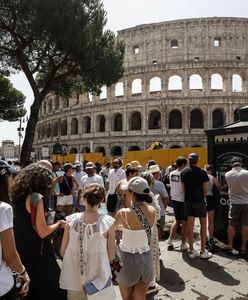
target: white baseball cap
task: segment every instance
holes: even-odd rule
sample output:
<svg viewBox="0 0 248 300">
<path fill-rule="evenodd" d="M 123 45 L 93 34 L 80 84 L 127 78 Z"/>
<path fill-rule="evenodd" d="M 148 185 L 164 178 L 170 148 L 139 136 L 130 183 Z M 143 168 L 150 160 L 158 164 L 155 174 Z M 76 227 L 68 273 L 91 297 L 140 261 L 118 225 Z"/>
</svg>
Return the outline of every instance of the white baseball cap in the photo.
<svg viewBox="0 0 248 300">
<path fill-rule="evenodd" d="M 127 182 L 128 183 L 122 186 L 123 190 L 129 190 L 135 193 L 142 195 L 150 195 L 150 190 L 148 184 L 146 180 L 140 177 L 133 177 Z"/>
</svg>

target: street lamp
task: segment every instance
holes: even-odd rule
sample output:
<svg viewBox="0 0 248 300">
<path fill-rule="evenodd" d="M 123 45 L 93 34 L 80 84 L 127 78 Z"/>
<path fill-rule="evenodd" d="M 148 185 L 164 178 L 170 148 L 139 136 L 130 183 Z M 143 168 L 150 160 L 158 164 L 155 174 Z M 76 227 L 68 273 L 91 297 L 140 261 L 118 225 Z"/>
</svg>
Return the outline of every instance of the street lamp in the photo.
<svg viewBox="0 0 248 300">
<path fill-rule="evenodd" d="M 28 121 L 28 117 L 27 116 L 25 121 L 25 116 L 20 118 L 19 119 L 19 127 L 17 128 L 19 140 L 18 151 L 18 159 L 20 162 L 21 146 L 21 139 L 23 138 L 23 134 L 22 134 L 24 130 L 24 127 L 22 127 L 22 124 Z"/>
</svg>

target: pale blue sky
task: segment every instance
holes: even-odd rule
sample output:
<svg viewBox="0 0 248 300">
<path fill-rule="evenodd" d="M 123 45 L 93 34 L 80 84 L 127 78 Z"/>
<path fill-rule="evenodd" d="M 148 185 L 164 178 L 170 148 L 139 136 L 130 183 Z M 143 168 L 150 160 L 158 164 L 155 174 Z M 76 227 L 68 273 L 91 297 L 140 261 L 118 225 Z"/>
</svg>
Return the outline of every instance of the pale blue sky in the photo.
<svg viewBox="0 0 248 300">
<path fill-rule="evenodd" d="M 248 0 L 173 0 L 175 1 L 167 0 L 103 0 L 104 6 L 107 13 L 108 22 L 106 27 L 116 32 L 118 30 L 146 23 L 151 23 L 178 19 L 204 17 L 212 17 L 216 16 L 221 17 L 248 17 Z M 28 83 L 23 74 L 18 74 L 20 75 L 12 76 L 11 80 L 15 87 L 23 92 L 27 96 L 26 105 L 27 109 L 32 103 L 33 99 L 33 95 Z M 18 141 L 17 130 L 18 124 L 15 122 L 0 122 L 0 144 L 2 140 L 9 139 L 14 140 L 16 144 Z"/>
</svg>

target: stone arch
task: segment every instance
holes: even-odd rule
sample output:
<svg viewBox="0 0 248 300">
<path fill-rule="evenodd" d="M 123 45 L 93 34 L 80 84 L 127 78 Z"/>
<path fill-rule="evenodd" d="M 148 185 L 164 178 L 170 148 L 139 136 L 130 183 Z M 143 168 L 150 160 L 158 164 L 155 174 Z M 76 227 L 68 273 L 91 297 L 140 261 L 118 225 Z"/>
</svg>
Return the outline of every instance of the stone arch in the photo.
<svg viewBox="0 0 248 300">
<path fill-rule="evenodd" d="M 157 76 L 152 78 L 151 79 L 149 83 L 149 89 L 150 93 L 157 92 L 161 92 L 161 78 Z"/>
<path fill-rule="evenodd" d="M 90 148 L 86 146 L 87 147 L 83 147 L 81 151 L 81 153 L 90 153 Z"/>
<path fill-rule="evenodd" d="M 232 77 L 232 91 L 235 92 L 242 92 L 242 87 L 243 83 L 242 78 L 239 74 L 233 74 Z"/>
<path fill-rule="evenodd" d="M 182 78 L 178 75 L 174 75 L 170 77 L 169 78 L 168 87 L 168 91 L 182 91 Z"/>
<path fill-rule="evenodd" d="M 131 114 L 130 121 L 130 130 L 141 130 L 142 126 L 142 124 L 141 113 L 137 111 Z"/>
<path fill-rule="evenodd" d="M 211 75 L 211 90 L 223 90 L 223 79 L 221 75 L 217 73 L 215 73 Z"/>
<path fill-rule="evenodd" d="M 124 96 L 124 86 L 123 82 L 118 82 L 115 86 L 115 96 L 117 97 Z"/>
<path fill-rule="evenodd" d="M 101 87 L 100 100 L 103 100 L 107 99 L 107 86 L 105 85 Z"/>
<path fill-rule="evenodd" d="M 198 144 L 197 144 L 193 144 L 192 147 L 194 148 L 198 148 L 203 146 Z"/>
<path fill-rule="evenodd" d="M 123 127 L 123 118 L 121 113 L 115 113 L 112 118 L 112 131 L 122 131 Z"/>
<path fill-rule="evenodd" d="M 110 153 L 111 151 L 111 156 L 122 156 L 122 148 L 119 146 L 116 146 L 112 147 Z"/>
<path fill-rule="evenodd" d="M 222 110 L 220 109 L 215 109 L 212 114 L 212 128 L 218 128 L 224 126 L 224 115 Z"/>
<path fill-rule="evenodd" d="M 202 112 L 198 109 L 193 109 L 190 113 L 190 128 L 204 128 L 203 116 Z"/>
<path fill-rule="evenodd" d="M 75 147 L 73 147 L 71 148 L 69 153 L 72 154 L 77 154 L 78 152 L 77 148 Z"/>
<path fill-rule="evenodd" d="M 192 90 L 197 90 L 202 91 L 203 89 L 202 77 L 198 74 L 192 74 L 189 79 L 189 89 Z"/>
<path fill-rule="evenodd" d="M 49 124 L 47 124 L 46 129 L 46 137 L 49 138 L 51 137 L 51 125 Z"/>
<path fill-rule="evenodd" d="M 58 95 L 56 95 L 55 98 L 55 110 L 58 110 L 60 105 L 58 104 L 60 104 L 60 100 Z"/>
<path fill-rule="evenodd" d="M 140 79 L 134 79 L 132 83 L 132 95 L 139 94 L 143 93 L 142 92 L 142 80 Z"/>
<path fill-rule="evenodd" d="M 234 122 L 240 121 L 239 120 L 239 108 L 238 108 L 236 109 L 235 109 L 233 114 Z"/>
<path fill-rule="evenodd" d="M 52 133 L 53 137 L 59 136 L 58 135 L 58 123 L 56 120 L 53 124 L 52 131 L 54 132 Z"/>
<path fill-rule="evenodd" d="M 150 112 L 149 116 L 148 125 L 148 129 L 161 129 L 161 114 L 158 110 L 154 110 Z"/>
<path fill-rule="evenodd" d="M 177 145 L 173 145 L 169 148 L 172 149 L 177 149 L 182 147 L 178 145 Z"/>
<path fill-rule="evenodd" d="M 41 125 L 41 137 L 43 140 L 45 131 L 44 125 Z"/>
<path fill-rule="evenodd" d="M 60 131 L 62 136 L 68 135 L 67 134 L 67 120 L 63 120 L 62 122 L 61 120 Z"/>
<path fill-rule="evenodd" d="M 182 116 L 181 112 L 177 109 L 173 110 L 172 110 L 169 115 L 169 129 L 181 129 L 182 127 Z"/>
<path fill-rule="evenodd" d="M 105 132 L 106 124 L 106 119 L 104 115 L 98 115 L 96 119 L 96 132 Z"/>
<path fill-rule="evenodd" d="M 129 151 L 141 151 L 140 147 L 136 145 L 133 145 L 129 147 L 128 150 Z"/>
<path fill-rule="evenodd" d="M 82 127 L 83 134 L 84 133 L 90 133 L 91 131 L 91 118 L 88 116 L 87 116 L 83 118 Z"/>
<path fill-rule="evenodd" d="M 71 133 L 72 135 L 77 134 L 78 134 L 78 119 L 76 118 L 72 118 L 71 123 Z"/>
<path fill-rule="evenodd" d="M 102 155 L 105 156 L 106 156 L 106 153 L 105 148 L 101 146 L 97 146 L 95 149 L 95 152 L 100 153 L 104 154 Z"/>
</svg>

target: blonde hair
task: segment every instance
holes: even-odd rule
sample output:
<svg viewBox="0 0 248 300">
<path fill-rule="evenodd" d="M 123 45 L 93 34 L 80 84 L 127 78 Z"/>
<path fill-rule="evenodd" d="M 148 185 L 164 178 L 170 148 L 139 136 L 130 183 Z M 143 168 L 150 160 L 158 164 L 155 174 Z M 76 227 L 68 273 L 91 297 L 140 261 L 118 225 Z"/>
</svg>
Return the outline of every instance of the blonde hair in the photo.
<svg viewBox="0 0 248 300">
<path fill-rule="evenodd" d="M 91 183 L 85 187 L 83 194 L 83 198 L 86 200 L 89 205 L 94 206 L 100 204 L 103 200 L 105 196 L 105 192 L 104 187 L 97 183 Z"/>
</svg>

